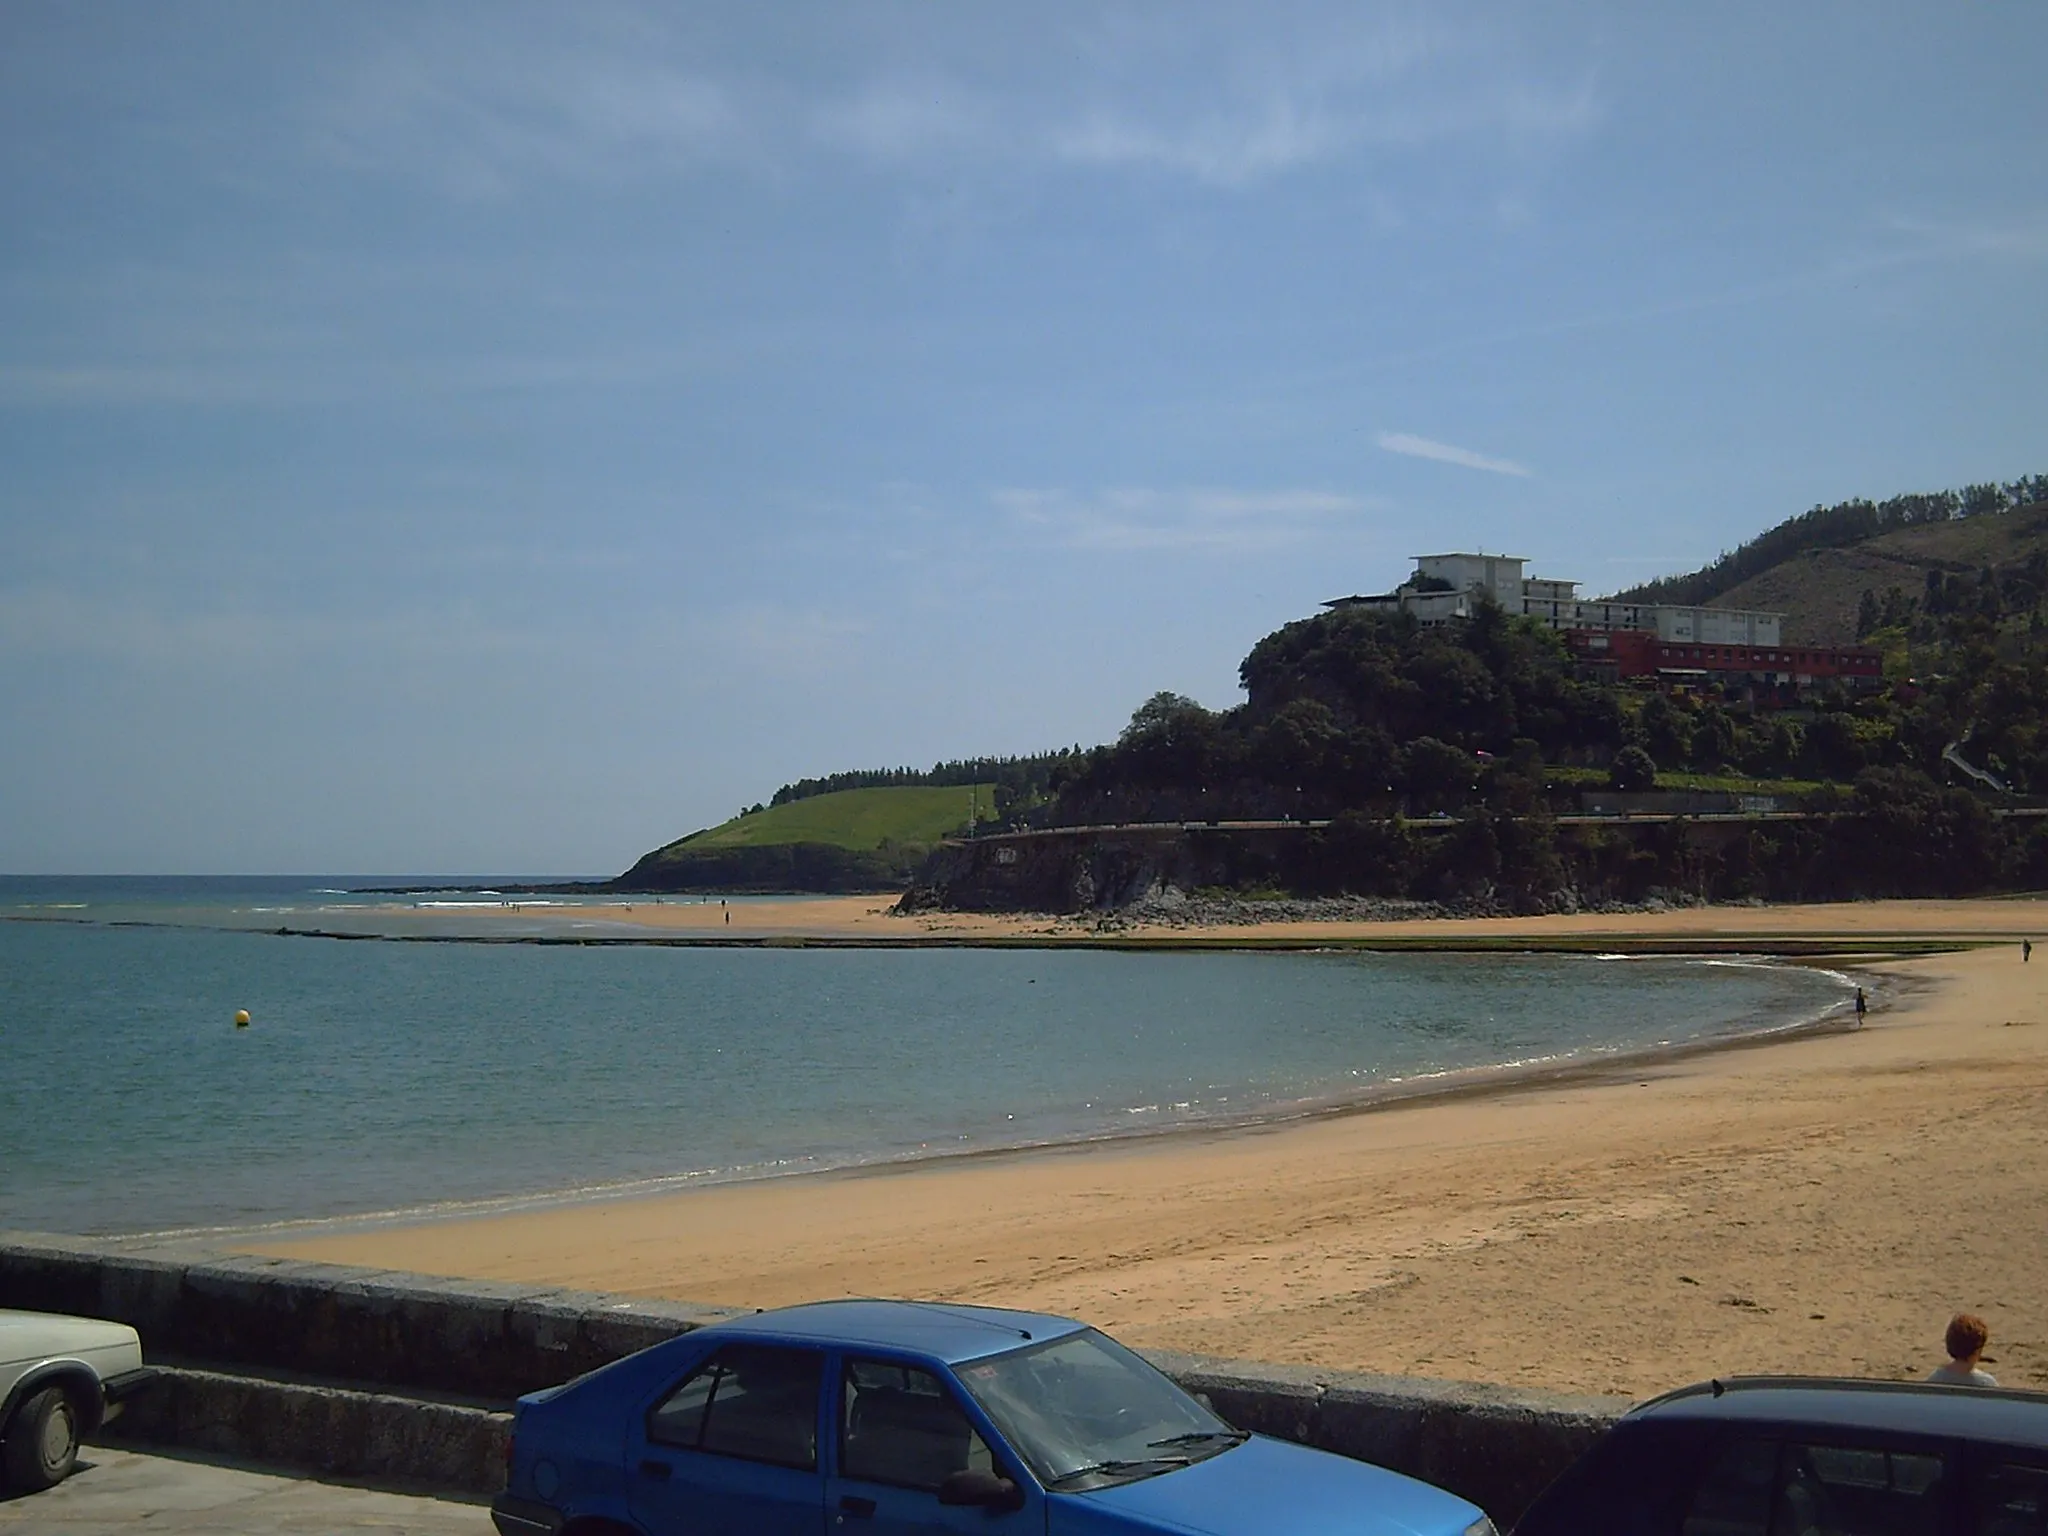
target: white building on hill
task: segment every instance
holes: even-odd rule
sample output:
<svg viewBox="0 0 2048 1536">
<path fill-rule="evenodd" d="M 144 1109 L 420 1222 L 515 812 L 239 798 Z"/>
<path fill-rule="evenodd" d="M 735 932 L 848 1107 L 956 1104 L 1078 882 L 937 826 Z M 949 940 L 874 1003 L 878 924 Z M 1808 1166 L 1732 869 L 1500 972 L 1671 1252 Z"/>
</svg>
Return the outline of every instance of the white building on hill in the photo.
<svg viewBox="0 0 2048 1536">
<path fill-rule="evenodd" d="M 1781 642 L 1781 613 L 1678 605 L 1619 603 L 1578 599 L 1575 581 L 1524 576 L 1527 558 L 1469 553 L 1415 556 L 1415 574 L 1389 594 L 1340 598 L 1323 605 L 1335 609 L 1358 607 L 1411 613 L 1426 627 L 1469 616 L 1477 604 L 1489 598 L 1509 613 L 1528 615 L 1557 630 L 1639 630 L 1653 632 L 1666 642 L 1777 647 Z"/>
</svg>

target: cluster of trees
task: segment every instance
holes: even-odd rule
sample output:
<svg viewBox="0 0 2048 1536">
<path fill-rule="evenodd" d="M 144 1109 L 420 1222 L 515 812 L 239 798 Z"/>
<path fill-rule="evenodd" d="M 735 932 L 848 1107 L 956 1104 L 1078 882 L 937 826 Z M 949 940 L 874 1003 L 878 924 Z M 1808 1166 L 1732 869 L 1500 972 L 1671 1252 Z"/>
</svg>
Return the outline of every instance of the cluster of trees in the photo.
<svg viewBox="0 0 2048 1536">
<path fill-rule="evenodd" d="M 1942 619 L 1971 614 L 2001 625 L 2022 619 L 2034 631 L 2048 627 L 2048 550 L 2035 550 L 2023 561 L 1983 567 L 1974 572 L 1928 568 L 1920 592 L 1910 595 L 1897 585 L 1880 594 L 1865 589 L 1858 605 L 1857 636 L 1867 641 L 1888 631 L 1922 642 L 1942 639 Z"/>
<path fill-rule="evenodd" d="M 1167 692 L 1145 701 L 1114 744 L 1062 755 L 1034 823 L 1074 825 L 1282 818 L 1331 820 L 1288 868 L 1260 873 L 1301 889 L 1450 897 L 1478 885 L 1533 901 L 1564 886 L 1623 897 L 1657 885 L 1721 897 L 1957 892 L 2007 883 L 2048 883 L 2048 831 L 1995 817 L 1974 791 L 1947 786 L 1943 751 L 1954 742 L 2018 790 L 2048 794 L 2048 640 L 2003 632 L 1974 607 L 1941 615 L 1932 667 L 1916 686 L 1857 696 L 1824 689 L 1795 710 L 1755 711 L 1738 699 L 1648 692 L 1581 679 L 1559 638 L 1531 621 L 1485 606 L 1468 622 L 1425 630 L 1407 615 L 1346 608 L 1291 624 L 1258 643 L 1240 668 L 1247 702 L 1220 712 Z M 1691 770 L 1808 783 L 1804 804 L 1829 818 L 1708 846 L 1556 828 L 1554 813 L 1572 805 L 1590 766 L 1619 788 L 1651 788 L 1659 770 Z M 1404 823 L 1445 810 L 1461 821 L 1449 832 Z"/>
<path fill-rule="evenodd" d="M 1162 693 L 1142 705 L 1115 743 L 1070 757 L 1056 777 L 1044 820 L 1068 824 L 1193 819 L 1324 817 L 1352 808 L 1446 808 L 1467 802 L 1500 765 L 1604 761 L 1624 740 L 1624 716 L 1615 691 L 1579 680 L 1559 639 L 1531 623 L 1486 606 L 1469 623 L 1427 630 L 1406 614 L 1347 608 L 1290 624 L 1256 645 L 1239 670 L 1248 701 L 1237 709 L 1213 713 L 1191 699 Z"/>
<path fill-rule="evenodd" d="M 1900 495 L 1878 503 L 1859 498 L 1828 506 L 1819 506 L 1786 521 L 1730 551 L 1697 572 L 1655 580 L 1616 594 L 1620 601 L 1692 605 L 1707 604 L 1751 578 L 1795 556 L 1813 550 L 1846 547 L 1905 527 L 1998 513 L 2048 500 L 2048 475 L 2034 474 L 2003 484 L 1987 482 L 1955 490 Z"/>
<path fill-rule="evenodd" d="M 799 780 L 779 787 L 769 803 L 776 806 L 824 794 L 859 788 L 915 786 L 960 787 L 977 784 L 995 784 L 998 813 L 1043 800 L 1057 772 L 1082 751 L 1076 746 L 1033 755 L 980 757 L 941 761 L 928 770 L 907 768 L 855 770 Z"/>
</svg>

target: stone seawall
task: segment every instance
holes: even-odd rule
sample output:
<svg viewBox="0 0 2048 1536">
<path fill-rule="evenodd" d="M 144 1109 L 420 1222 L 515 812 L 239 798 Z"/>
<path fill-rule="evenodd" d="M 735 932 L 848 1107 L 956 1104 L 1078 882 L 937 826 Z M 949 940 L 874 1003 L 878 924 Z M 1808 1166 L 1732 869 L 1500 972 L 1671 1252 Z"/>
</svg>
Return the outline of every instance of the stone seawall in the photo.
<svg viewBox="0 0 2048 1536">
<path fill-rule="evenodd" d="M 321 1378 L 392 1388 L 456 1394 L 503 1403 L 733 1313 L 735 1309 L 628 1298 L 556 1288 L 432 1277 L 164 1245 L 37 1237 L 0 1238 L 0 1307 L 71 1312 L 114 1319 L 137 1327 L 152 1358 L 287 1370 Z"/>
<path fill-rule="evenodd" d="M 191 1245 L 0 1234 L 0 1308 L 61 1311 L 111 1318 L 138 1328 L 150 1361 L 168 1367 L 160 1384 L 135 1400 L 112 1433 L 146 1444 L 183 1446 L 335 1475 L 492 1493 L 500 1480 L 512 1398 L 728 1316 L 736 1309 L 214 1253 Z M 1486 1508 L 1502 1528 L 1627 1406 L 1624 1400 L 1153 1353 L 1154 1362 L 1238 1426 L 1381 1464 L 1448 1487 Z"/>
</svg>

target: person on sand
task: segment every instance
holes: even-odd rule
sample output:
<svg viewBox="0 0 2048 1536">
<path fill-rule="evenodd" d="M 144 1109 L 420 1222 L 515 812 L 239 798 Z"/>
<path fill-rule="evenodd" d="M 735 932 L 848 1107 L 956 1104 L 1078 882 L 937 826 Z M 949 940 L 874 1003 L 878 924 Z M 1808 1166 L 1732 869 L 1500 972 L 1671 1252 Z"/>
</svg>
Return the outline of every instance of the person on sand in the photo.
<svg viewBox="0 0 2048 1536">
<path fill-rule="evenodd" d="M 1996 1379 L 1981 1367 L 1982 1354 L 1988 1343 L 1988 1328 L 1982 1319 L 1972 1314 L 1958 1313 L 1948 1325 L 1945 1342 L 1950 1359 L 1930 1374 L 1928 1382 L 1966 1386 L 1993 1387 L 1998 1385 Z"/>
<path fill-rule="evenodd" d="M 1861 1027 L 1865 1020 L 1867 1012 L 1867 1000 L 1863 987 L 1856 987 L 1854 1003 L 1854 1011 L 1858 1026 Z"/>
<path fill-rule="evenodd" d="M 2022 946 L 2023 963 L 2030 962 L 2032 946 L 2030 939 L 2023 939 Z"/>
</svg>

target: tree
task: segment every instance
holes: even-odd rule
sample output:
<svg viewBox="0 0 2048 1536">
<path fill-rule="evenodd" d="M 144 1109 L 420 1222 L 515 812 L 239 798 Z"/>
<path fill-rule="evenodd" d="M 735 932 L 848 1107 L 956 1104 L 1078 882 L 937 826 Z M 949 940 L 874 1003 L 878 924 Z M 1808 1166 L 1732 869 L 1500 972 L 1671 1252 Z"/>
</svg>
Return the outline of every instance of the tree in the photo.
<svg viewBox="0 0 2048 1536">
<path fill-rule="evenodd" d="M 1698 766 L 1710 768 L 1725 764 L 1736 755 L 1737 735 L 1735 722 L 1720 705 L 1709 702 L 1699 711 L 1691 742 L 1691 759 Z"/>
<path fill-rule="evenodd" d="M 1630 745 L 1622 748 L 1615 756 L 1610 767 L 1610 784 L 1616 791 L 1631 792 L 1653 789 L 1655 784 L 1656 765 L 1649 753 L 1641 746 Z"/>
<path fill-rule="evenodd" d="M 1403 785 L 1416 809 L 1433 810 L 1463 804 L 1468 797 L 1477 776 L 1477 764 L 1470 754 L 1435 737 L 1423 736 L 1407 744 L 1400 754 Z"/>
<path fill-rule="evenodd" d="M 1125 745 L 1144 738 L 1169 734 L 1177 727 L 1196 721 L 1207 722 L 1208 710 L 1191 698 L 1163 690 L 1153 695 L 1134 712 L 1129 723 L 1119 737 L 1119 745 Z"/>
<path fill-rule="evenodd" d="M 1881 625 L 1882 611 L 1875 593 L 1870 589 L 1864 589 L 1859 600 L 1855 634 L 1860 642 Z"/>
<path fill-rule="evenodd" d="M 1650 698 L 1641 711 L 1638 722 L 1644 738 L 1642 745 L 1656 758 L 1670 763 L 1682 763 L 1690 756 L 1692 741 L 1692 723 L 1687 713 L 1661 693 Z"/>
</svg>

